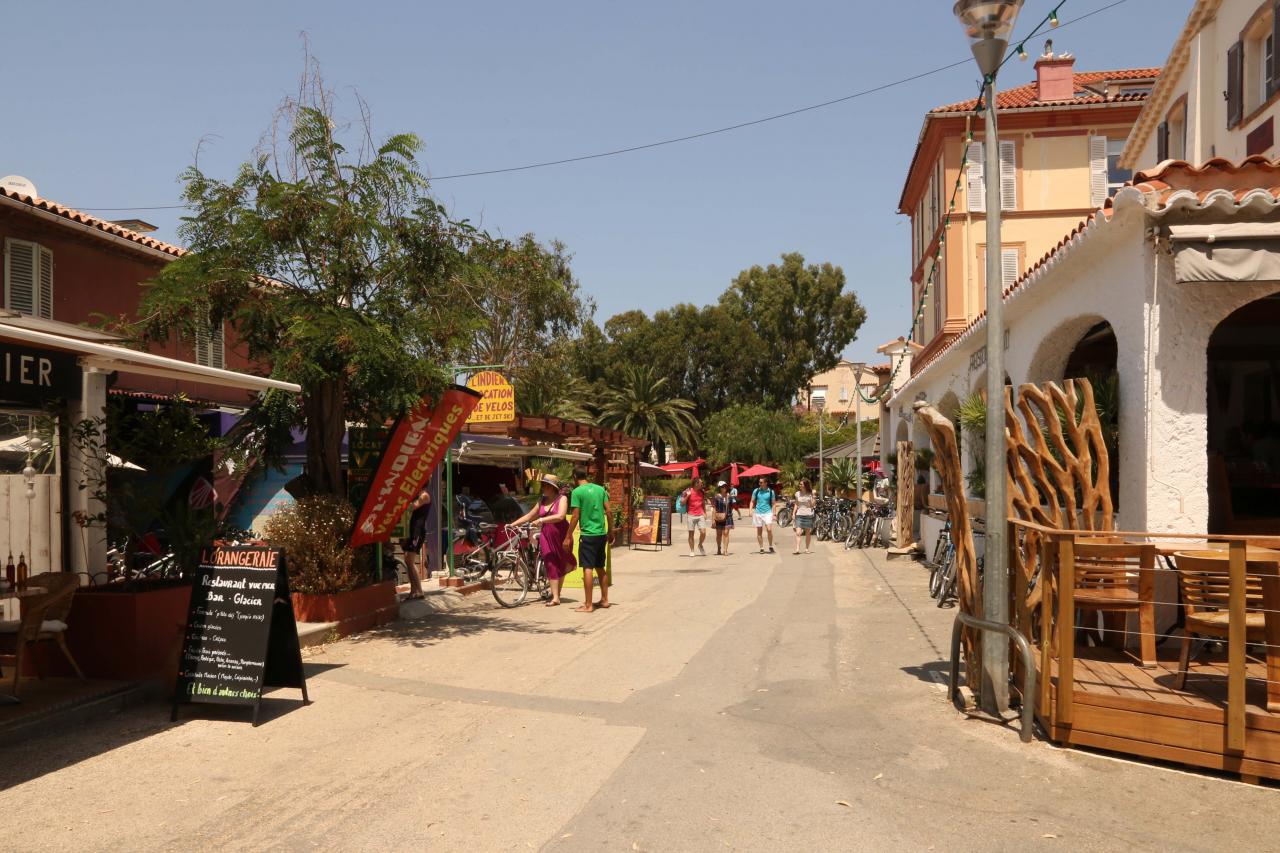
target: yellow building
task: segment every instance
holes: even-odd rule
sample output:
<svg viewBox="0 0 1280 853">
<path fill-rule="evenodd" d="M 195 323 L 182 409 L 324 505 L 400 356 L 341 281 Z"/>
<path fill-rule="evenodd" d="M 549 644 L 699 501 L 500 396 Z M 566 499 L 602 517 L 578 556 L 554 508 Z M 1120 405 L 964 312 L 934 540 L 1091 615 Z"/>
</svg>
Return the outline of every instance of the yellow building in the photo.
<svg viewBox="0 0 1280 853">
<path fill-rule="evenodd" d="M 865 398 L 874 398 L 883 380 L 887 366 L 876 367 L 856 364 L 842 359 L 834 368 L 812 377 L 806 388 L 800 390 L 797 395 L 797 406 L 804 410 L 816 409 L 821 398 L 823 410 L 829 413 L 842 414 L 854 412 L 857 407 L 855 387 L 861 386 Z M 864 401 L 861 408 L 864 418 L 874 417 L 879 406 Z"/>
<path fill-rule="evenodd" d="M 1050 43 L 1035 65 L 1036 81 L 999 92 L 1002 232 L 1002 271 L 1005 287 L 1011 286 L 1028 266 L 1052 250 L 1066 234 L 1130 178 L 1130 172 L 1119 168 L 1118 159 L 1140 110 L 1157 77 L 1159 69 L 1076 72 L 1071 54 L 1054 55 Z M 941 265 L 927 294 L 913 337 L 924 348 L 912 360 L 912 373 L 923 368 L 985 309 L 985 187 L 983 147 L 986 143 L 982 118 L 974 114 L 975 100 L 938 107 L 927 114 L 899 204 L 899 212 L 912 218 L 912 308 L 917 307 L 937 256 Z M 962 179 L 942 254 L 937 255 L 944 217 L 958 178 Z"/>
</svg>

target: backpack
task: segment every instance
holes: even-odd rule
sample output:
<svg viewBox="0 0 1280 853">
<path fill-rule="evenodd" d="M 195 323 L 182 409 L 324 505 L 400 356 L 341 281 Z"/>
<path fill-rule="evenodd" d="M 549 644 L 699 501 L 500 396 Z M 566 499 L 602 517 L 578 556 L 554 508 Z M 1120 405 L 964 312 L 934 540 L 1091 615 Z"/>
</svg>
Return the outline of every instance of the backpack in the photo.
<svg viewBox="0 0 1280 853">
<path fill-rule="evenodd" d="M 676 512 L 680 514 L 685 514 L 687 507 L 687 496 L 689 490 L 685 490 L 676 498 Z"/>
</svg>

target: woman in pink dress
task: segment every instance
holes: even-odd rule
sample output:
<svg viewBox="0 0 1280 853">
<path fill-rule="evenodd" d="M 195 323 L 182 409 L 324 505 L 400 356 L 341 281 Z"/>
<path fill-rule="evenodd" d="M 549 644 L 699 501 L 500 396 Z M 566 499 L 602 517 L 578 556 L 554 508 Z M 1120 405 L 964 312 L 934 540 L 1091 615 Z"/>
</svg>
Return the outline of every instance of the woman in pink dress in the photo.
<svg viewBox="0 0 1280 853">
<path fill-rule="evenodd" d="M 548 474 L 543 477 L 541 483 L 541 500 L 532 510 L 515 523 L 531 522 L 539 527 L 539 547 L 547 576 L 551 583 L 552 598 L 545 606 L 556 606 L 561 603 L 560 596 L 564 577 L 577 567 L 572 551 L 563 547 L 563 541 L 568 529 L 568 497 L 562 493 L 562 487 L 557 477 Z"/>
</svg>

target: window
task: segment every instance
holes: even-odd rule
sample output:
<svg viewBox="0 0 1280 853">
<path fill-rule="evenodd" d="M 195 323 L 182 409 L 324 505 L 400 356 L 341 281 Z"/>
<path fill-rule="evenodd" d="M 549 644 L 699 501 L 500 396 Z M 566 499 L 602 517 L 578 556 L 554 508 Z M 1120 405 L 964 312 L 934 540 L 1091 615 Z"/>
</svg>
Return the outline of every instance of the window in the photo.
<svg viewBox="0 0 1280 853">
<path fill-rule="evenodd" d="M 984 143 L 972 142 L 968 148 L 966 168 L 966 192 L 968 200 L 968 211 L 973 212 L 985 212 L 986 207 Z M 999 145 L 1001 210 L 1017 210 L 1017 189 L 1016 144 L 1013 140 L 1000 140 Z"/>
<path fill-rule="evenodd" d="M 1186 160 L 1188 156 L 1186 141 L 1187 113 L 1187 102 L 1184 98 L 1170 110 L 1165 121 L 1160 124 L 1157 130 L 1157 161 L 1162 162 L 1169 159 Z"/>
<path fill-rule="evenodd" d="M 211 329 L 208 322 L 200 323 L 196 333 L 195 348 L 196 363 L 202 366 L 220 369 L 225 368 L 224 337 L 223 325 L 219 323 Z"/>
<path fill-rule="evenodd" d="M 1021 271 L 1019 255 L 1019 249 L 1015 248 L 1002 248 L 1001 255 L 1002 287 L 1007 290 L 1016 283 Z"/>
<path fill-rule="evenodd" d="M 1118 162 L 1125 143 L 1124 138 L 1112 138 L 1096 135 L 1090 137 L 1090 178 L 1091 204 L 1096 207 L 1100 207 L 1132 178 L 1132 170 L 1120 168 Z"/>
<path fill-rule="evenodd" d="M 29 316 L 52 319 L 53 297 L 53 258 L 50 250 L 36 243 L 13 239 L 5 239 L 5 308 Z"/>
<path fill-rule="evenodd" d="M 848 390 L 847 386 L 842 385 L 840 391 L 839 402 L 847 402 L 849 398 Z"/>
</svg>

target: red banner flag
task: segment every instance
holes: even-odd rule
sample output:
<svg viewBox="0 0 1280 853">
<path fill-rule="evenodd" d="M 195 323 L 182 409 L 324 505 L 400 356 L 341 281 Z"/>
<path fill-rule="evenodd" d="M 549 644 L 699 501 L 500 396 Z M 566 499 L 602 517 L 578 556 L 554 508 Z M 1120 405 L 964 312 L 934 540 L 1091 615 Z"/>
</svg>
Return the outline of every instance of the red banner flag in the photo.
<svg viewBox="0 0 1280 853">
<path fill-rule="evenodd" d="M 465 387 L 451 386 L 442 396 L 438 403 L 424 399 L 397 421 L 390 433 L 351 538 L 353 548 L 387 539 L 410 502 L 421 490 L 481 398 L 480 394 Z"/>
</svg>

